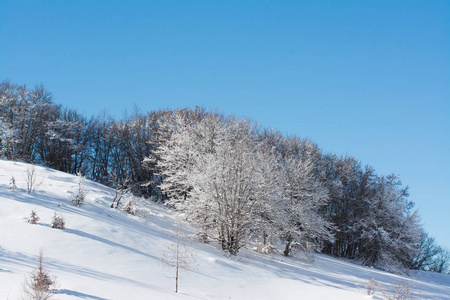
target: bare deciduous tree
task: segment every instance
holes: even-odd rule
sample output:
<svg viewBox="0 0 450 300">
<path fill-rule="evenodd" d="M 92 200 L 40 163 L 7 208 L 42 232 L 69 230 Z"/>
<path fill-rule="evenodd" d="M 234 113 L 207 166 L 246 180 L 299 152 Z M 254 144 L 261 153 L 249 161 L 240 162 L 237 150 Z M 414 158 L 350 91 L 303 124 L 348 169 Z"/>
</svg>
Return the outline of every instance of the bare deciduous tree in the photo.
<svg viewBox="0 0 450 300">
<path fill-rule="evenodd" d="M 372 277 L 371 279 L 366 281 L 366 294 L 369 296 L 376 294 L 374 293 L 379 289 L 377 281 Z"/>
<path fill-rule="evenodd" d="M 179 271 L 180 269 L 189 270 L 195 270 L 197 266 L 195 257 L 186 244 L 183 239 L 178 228 L 174 230 L 176 237 L 175 242 L 168 244 L 166 249 L 163 251 L 161 261 L 164 265 L 175 268 L 175 292 L 178 293 Z"/>
<path fill-rule="evenodd" d="M 30 166 L 32 167 L 27 167 L 26 179 L 27 187 L 27 193 L 29 194 L 33 192 L 37 189 L 38 189 L 41 184 L 42 184 L 43 180 L 38 181 L 37 176 L 34 165 Z"/>
<path fill-rule="evenodd" d="M 114 190 L 113 196 L 113 200 L 111 204 L 111 208 L 118 208 L 121 200 L 130 190 L 129 184 L 131 183 L 131 177 L 128 173 L 124 178 L 120 178 L 114 171 L 110 171 L 112 172 L 109 172 L 110 177 L 110 181 L 112 182 Z"/>
</svg>

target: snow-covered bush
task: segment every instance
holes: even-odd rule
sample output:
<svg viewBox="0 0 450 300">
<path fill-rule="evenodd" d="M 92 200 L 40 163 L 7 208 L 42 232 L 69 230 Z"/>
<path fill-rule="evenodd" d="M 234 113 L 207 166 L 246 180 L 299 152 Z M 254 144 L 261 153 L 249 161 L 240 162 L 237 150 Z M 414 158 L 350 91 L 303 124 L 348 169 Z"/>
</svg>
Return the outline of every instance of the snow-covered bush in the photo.
<svg viewBox="0 0 450 300">
<path fill-rule="evenodd" d="M 393 291 L 389 293 L 390 292 L 384 292 L 384 299 L 389 300 L 419 300 L 423 299 L 418 291 L 415 290 L 410 281 L 402 280 L 392 286 Z"/>
<path fill-rule="evenodd" d="M 25 299 L 41 300 L 45 300 L 51 298 L 55 292 L 56 286 L 56 278 L 54 277 L 52 278 L 49 274 L 44 268 L 42 263 L 43 259 L 43 255 L 40 251 L 39 258 L 39 266 L 32 272 L 29 275 L 26 279 L 23 285 L 24 295 L 25 293 Z"/>
<path fill-rule="evenodd" d="M 38 222 L 40 219 L 37 215 L 35 211 L 33 209 L 30 216 L 30 218 L 28 220 L 29 223 L 34 224 L 38 224 Z"/>
<path fill-rule="evenodd" d="M 372 295 L 376 294 L 375 293 L 378 289 L 378 284 L 374 277 L 370 278 L 372 279 L 367 280 L 366 285 L 366 293 L 368 296 Z"/>
<path fill-rule="evenodd" d="M 12 176 L 10 182 L 10 189 L 15 190 L 13 191 L 17 190 L 16 181 L 14 177 L 15 176 Z"/>
<path fill-rule="evenodd" d="M 65 223 L 64 219 L 62 215 L 58 215 L 56 211 L 55 212 L 51 222 L 52 228 L 63 229 L 65 229 Z"/>
<path fill-rule="evenodd" d="M 86 196 L 86 192 L 84 191 L 83 176 L 82 177 L 80 173 L 77 174 L 78 182 L 78 188 L 76 194 L 69 196 L 69 201 L 73 202 L 76 206 L 80 207 L 84 202 Z"/>
<path fill-rule="evenodd" d="M 202 230 L 193 235 L 193 239 L 200 241 L 202 243 L 203 243 L 207 244 L 211 242 L 211 240 L 208 235 L 208 233 L 204 230 Z"/>
<path fill-rule="evenodd" d="M 136 215 L 136 209 L 132 201 L 130 200 L 128 200 L 125 204 L 124 208 L 122 209 L 125 211 L 130 214 L 135 215 Z"/>
<path fill-rule="evenodd" d="M 130 214 L 135 215 L 142 218 L 145 218 L 151 216 L 152 214 L 153 216 L 151 207 L 152 199 L 149 200 L 142 197 L 142 198 L 135 197 L 131 195 L 125 195 L 126 199 L 125 204 L 121 209 L 126 212 Z"/>
<path fill-rule="evenodd" d="M 258 240 L 257 239 L 255 247 L 252 248 L 253 251 L 263 254 L 276 253 L 278 252 L 277 248 L 270 243 L 263 244 Z"/>
</svg>

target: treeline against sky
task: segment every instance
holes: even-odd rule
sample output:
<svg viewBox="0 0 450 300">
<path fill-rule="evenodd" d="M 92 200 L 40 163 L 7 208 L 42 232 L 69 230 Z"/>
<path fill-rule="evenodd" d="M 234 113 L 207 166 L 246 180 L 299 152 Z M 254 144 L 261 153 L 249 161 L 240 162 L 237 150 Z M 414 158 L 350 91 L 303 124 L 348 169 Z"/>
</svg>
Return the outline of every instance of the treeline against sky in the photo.
<svg viewBox="0 0 450 300">
<path fill-rule="evenodd" d="M 97 182 L 114 187 L 125 184 L 136 195 L 163 202 L 175 208 L 182 217 L 199 228 L 198 237 L 205 242 L 217 241 L 227 253 L 235 254 L 251 242 L 261 252 L 274 251 L 274 245 L 283 245 L 282 254 L 287 256 L 296 251 L 307 253 L 314 251 L 355 260 L 363 264 L 391 271 L 417 269 L 445 272 L 449 269 L 449 254 L 424 232 L 417 212 L 408 198 L 408 192 L 396 175 L 379 176 L 371 166 L 363 166 L 356 158 L 325 153 L 312 141 L 294 136 L 287 137 L 274 130 L 263 129 L 255 122 L 211 112 L 201 108 L 154 111 L 143 113 L 136 109 L 126 118 L 114 119 L 105 114 L 89 117 L 53 103 L 51 94 L 40 85 L 32 89 L 5 81 L 0 84 L 0 154 L 3 158 L 41 164 L 65 172 L 75 174 L 80 173 Z"/>
</svg>

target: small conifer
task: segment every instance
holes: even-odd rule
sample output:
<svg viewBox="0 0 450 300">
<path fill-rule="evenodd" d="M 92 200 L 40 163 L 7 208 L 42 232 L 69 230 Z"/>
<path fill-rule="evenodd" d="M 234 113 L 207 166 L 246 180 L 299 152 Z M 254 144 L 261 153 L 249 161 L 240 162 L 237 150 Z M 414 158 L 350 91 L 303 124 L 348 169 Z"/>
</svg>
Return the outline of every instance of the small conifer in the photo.
<svg viewBox="0 0 450 300">
<path fill-rule="evenodd" d="M 65 229 L 65 222 L 62 216 L 63 215 L 58 215 L 56 211 L 55 210 L 54 217 L 53 215 L 51 226 L 52 224 L 52 228 L 63 229 Z"/>
<path fill-rule="evenodd" d="M 28 220 L 29 223 L 34 224 L 38 224 L 38 222 L 40 219 L 37 215 L 35 211 L 33 209 L 30 216 L 30 218 Z"/>
</svg>

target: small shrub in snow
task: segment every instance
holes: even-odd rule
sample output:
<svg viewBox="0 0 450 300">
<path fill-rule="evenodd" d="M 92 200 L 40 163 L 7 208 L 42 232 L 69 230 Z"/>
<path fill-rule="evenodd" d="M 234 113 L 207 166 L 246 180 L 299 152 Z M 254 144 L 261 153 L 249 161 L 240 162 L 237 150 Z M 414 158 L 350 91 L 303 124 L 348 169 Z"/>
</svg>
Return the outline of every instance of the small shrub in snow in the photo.
<svg viewBox="0 0 450 300">
<path fill-rule="evenodd" d="M 418 293 L 413 287 L 410 281 L 402 280 L 392 286 L 393 291 L 390 293 L 383 292 L 385 300 L 419 300 L 423 299 Z"/>
<path fill-rule="evenodd" d="M 29 223 L 34 224 L 38 224 L 38 222 L 40 219 L 37 215 L 35 211 L 33 209 L 30 216 L 30 218 L 28 220 Z"/>
<path fill-rule="evenodd" d="M 13 191 L 17 190 L 16 181 L 14 177 L 15 176 L 12 176 L 10 182 L 10 189 L 15 190 Z"/>
<path fill-rule="evenodd" d="M 152 212 L 151 204 L 151 200 L 148 200 L 144 198 L 140 198 L 132 196 L 129 196 L 128 200 L 130 200 L 132 205 L 132 208 L 130 212 L 137 216 L 142 218 L 146 218 L 153 215 Z M 125 207 L 127 207 L 127 203 L 130 201 L 125 201 Z"/>
<path fill-rule="evenodd" d="M 251 249 L 254 251 L 263 254 L 276 253 L 278 252 L 276 248 L 270 243 L 265 244 L 265 245 L 261 243 L 257 240 L 256 242 L 256 246 Z"/>
<path fill-rule="evenodd" d="M 50 277 L 49 273 L 45 270 L 42 263 L 43 259 L 43 255 L 40 251 L 39 258 L 39 264 L 37 269 L 30 273 L 26 279 L 23 285 L 23 289 L 25 294 L 25 299 L 42 300 L 48 299 L 52 297 L 55 291 L 56 287 L 56 277 Z"/>
<path fill-rule="evenodd" d="M 51 222 L 52 228 L 63 229 L 65 229 L 65 222 L 62 216 L 63 215 L 58 215 L 56 211 L 55 212 Z"/>
<path fill-rule="evenodd" d="M 80 173 L 77 174 L 78 180 L 78 188 L 76 194 L 69 196 L 69 201 L 73 202 L 76 206 L 81 207 L 79 206 L 83 205 L 85 199 L 86 193 L 84 190 L 83 178 Z"/>
<path fill-rule="evenodd" d="M 128 200 L 125 205 L 123 209 L 125 211 L 130 214 L 135 215 L 136 215 L 136 209 L 132 201 L 130 200 Z"/>
<path fill-rule="evenodd" d="M 73 202 L 74 204 L 75 205 L 79 207 L 83 205 L 85 199 L 83 194 L 75 194 L 77 195 L 72 195 L 69 197 L 69 201 Z"/>
<path fill-rule="evenodd" d="M 367 280 L 366 285 L 366 294 L 370 296 L 370 295 L 374 295 L 375 293 L 378 289 L 378 284 L 376 280 L 373 277 L 369 280 Z"/>
<path fill-rule="evenodd" d="M 34 165 L 32 165 L 30 169 L 30 167 L 27 168 L 26 178 L 27 188 L 27 193 L 29 194 L 34 191 L 42 184 L 43 180 L 39 181 L 37 179 L 37 174 L 36 174 Z"/>
<path fill-rule="evenodd" d="M 193 238 L 201 242 L 202 243 L 208 244 L 210 243 L 210 239 L 206 230 L 202 230 L 195 234 Z"/>
</svg>

